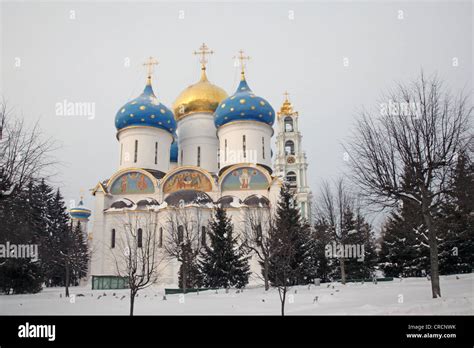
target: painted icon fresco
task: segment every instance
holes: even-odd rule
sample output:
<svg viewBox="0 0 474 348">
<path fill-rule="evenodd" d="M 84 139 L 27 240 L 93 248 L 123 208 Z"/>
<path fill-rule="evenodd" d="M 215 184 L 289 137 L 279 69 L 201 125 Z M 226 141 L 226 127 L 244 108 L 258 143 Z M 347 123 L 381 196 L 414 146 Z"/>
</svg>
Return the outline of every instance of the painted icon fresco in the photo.
<svg viewBox="0 0 474 348">
<path fill-rule="evenodd" d="M 221 187 L 222 191 L 237 190 L 260 190 L 267 189 L 269 184 L 266 176 L 259 169 L 251 167 L 243 167 L 235 169 L 226 175 L 222 182 Z"/>
<path fill-rule="evenodd" d="M 153 183 L 150 178 L 143 174 L 139 172 L 128 172 L 118 177 L 113 183 L 110 192 L 113 194 L 129 194 L 150 193 L 154 193 L 154 187 Z"/>
<path fill-rule="evenodd" d="M 163 186 L 163 193 L 169 193 L 180 190 L 184 190 L 189 189 L 202 191 L 206 192 L 212 190 L 212 184 L 208 177 L 202 173 L 196 170 L 189 169 L 185 169 L 177 172 L 171 175 L 166 181 Z"/>
</svg>

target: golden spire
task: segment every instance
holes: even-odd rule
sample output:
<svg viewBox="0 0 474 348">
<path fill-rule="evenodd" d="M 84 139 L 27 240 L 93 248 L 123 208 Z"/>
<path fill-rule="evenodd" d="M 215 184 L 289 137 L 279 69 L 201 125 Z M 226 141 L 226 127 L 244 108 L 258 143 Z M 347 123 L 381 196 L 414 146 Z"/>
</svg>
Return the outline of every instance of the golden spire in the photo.
<svg viewBox="0 0 474 348">
<path fill-rule="evenodd" d="M 241 80 L 245 80 L 245 60 L 250 60 L 251 57 L 249 56 L 244 56 L 244 52 L 241 48 L 241 50 L 239 50 L 239 54 L 238 56 L 234 56 L 233 59 L 238 59 L 240 63 L 239 62 L 241 69 Z"/>
<path fill-rule="evenodd" d="M 153 72 L 153 67 L 154 65 L 158 65 L 158 62 L 154 57 L 150 56 L 142 65 L 146 67 L 147 75 L 147 84 L 150 85 L 151 85 L 151 80 Z"/>
<path fill-rule="evenodd" d="M 294 113 L 292 104 L 291 103 L 289 99 L 289 94 L 286 90 L 283 94 L 285 97 L 285 99 L 282 106 L 281 107 L 279 112 L 278 113 L 279 117 L 281 115 L 293 115 L 293 114 L 297 115 L 297 113 Z"/>
<path fill-rule="evenodd" d="M 201 80 L 207 80 L 206 73 L 205 75 L 206 65 L 208 62 L 206 55 L 210 55 L 214 53 L 214 51 L 209 49 L 209 48 L 204 42 L 200 47 L 198 51 L 194 51 L 194 55 L 200 55 L 201 71 Z"/>
</svg>

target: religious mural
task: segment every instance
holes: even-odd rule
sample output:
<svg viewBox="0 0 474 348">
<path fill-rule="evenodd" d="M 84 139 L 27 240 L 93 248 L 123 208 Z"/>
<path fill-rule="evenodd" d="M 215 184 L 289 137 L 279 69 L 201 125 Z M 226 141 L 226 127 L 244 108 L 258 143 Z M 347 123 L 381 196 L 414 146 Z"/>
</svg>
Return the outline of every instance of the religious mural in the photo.
<svg viewBox="0 0 474 348">
<path fill-rule="evenodd" d="M 221 191 L 230 190 L 258 190 L 267 189 L 269 184 L 267 177 L 259 169 L 251 167 L 241 167 L 231 171 L 231 172 L 226 175 L 221 184 Z"/>
<path fill-rule="evenodd" d="M 113 183 L 110 192 L 113 194 L 127 194 L 150 193 L 154 193 L 154 186 L 152 181 L 145 175 L 139 172 L 129 172 L 119 176 Z"/>
<path fill-rule="evenodd" d="M 163 191 L 165 194 L 180 190 L 184 190 L 189 189 L 207 192 L 208 191 L 212 191 L 212 184 L 208 177 L 202 173 L 196 170 L 190 169 L 185 169 L 177 172 L 171 175 L 166 181 L 163 186 Z"/>
</svg>

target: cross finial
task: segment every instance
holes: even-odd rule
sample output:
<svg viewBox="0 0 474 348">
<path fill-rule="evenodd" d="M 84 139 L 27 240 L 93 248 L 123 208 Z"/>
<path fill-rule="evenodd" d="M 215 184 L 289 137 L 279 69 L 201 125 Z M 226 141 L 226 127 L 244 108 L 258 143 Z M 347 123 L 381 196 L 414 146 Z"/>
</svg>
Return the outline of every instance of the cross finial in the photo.
<svg viewBox="0 0 474 348">
<path fill-rule="evenodd" d="M 206 57 L 206 55 L 210 55 L 214 53 L 214 51 L 209 49 L 209 48 L 204 42 L 199 48 L 199 50 L 198 51 L 194 51 L 194 55 L 200 55 L 200 61 L 202 70 L 204 70 L 206 69 L 206 65 L 208 61 Z"/>
<path fill-rule="evenodd" d="M 151 83 L 151 79 L 153 72 L 153 67 L 154 65 L 158 65 L 158 61 L 153 57 L 150 56 L 143 64 L 143 66 L 145 66 L 147 71 L 147 75 L 148 83 Z"/>
<path fill-rule="evenodd" d="M 285 100 L 288 101 L 289 101 L 289 97 L 288 99 L 289 95 L 289 94 L 286 90 L 283 94 L 285 96 Z"/>
<path fill-rule="evenodd" d="M 240 63 L 242 79 L 245 79 L 245 60 L 250 60 L 251 57 L 249 56 L 244 56 L 244 52 L 241 48 L 241 50 L 239 50 L 239 54 L 238 56 L 234 56 L 233 59 L 238 59 Z"/>
</svg>

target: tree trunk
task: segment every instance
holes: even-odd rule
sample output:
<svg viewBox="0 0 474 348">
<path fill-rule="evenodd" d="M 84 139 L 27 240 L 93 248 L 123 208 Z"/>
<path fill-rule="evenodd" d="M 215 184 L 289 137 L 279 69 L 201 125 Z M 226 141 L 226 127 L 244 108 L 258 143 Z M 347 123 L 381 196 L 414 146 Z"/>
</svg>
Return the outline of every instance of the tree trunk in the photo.
<svg viewBox="0 0 474 348">
<path fill-rule="evenodd" d="M 264 263 L 264 275 L 265 291 L 268 291 L 269 289 L 269 265 L 267 259 Z"/>
<path fill-rule="evenodd" d="M 432 297 L 435 298 L 441 297 L 440 285 L 439 278 L 439 272 L 438 249 L 436 237 L 436 230 L 433 224 L 432 217 L 425 204 L 424 205 L 423 210 L 423 214 L 424 220 L 427 226 L 428 232 L 428 241 L 430 249 L 430 273 L 431 279 Z"/>
<path fill-rule="evenodd" d="M 346 283 L 346 277 L 345 266 L 345 262 L 344 257 L 340 257 L 339 260 L 340 260 L 341 278 L 341 282 L 344 286 Z"/>
<path fill-rule="evenodd" d="M 130 294 L 130 316 L 133 316 L 134 310 L 134 304 L 136 292 L 135 291 L 131 289 Z"/>
<path fill-rule="evenodd" d="M 69 266 L 69 262 L 67 259 L 65 266 L 66 266 L 65 275 L 65 296 L 68 297 L 69 297 L 69 289 L 70 273 Z"/>
<path fill-rule="evenodd" d="M 282 291 L 281 302 L 281 315 L 284 316 L 285 314 L 285 310 L 284 312 L 285 307 L 286 295 L 286 286 L 280 291 Z"/>
</svg>

